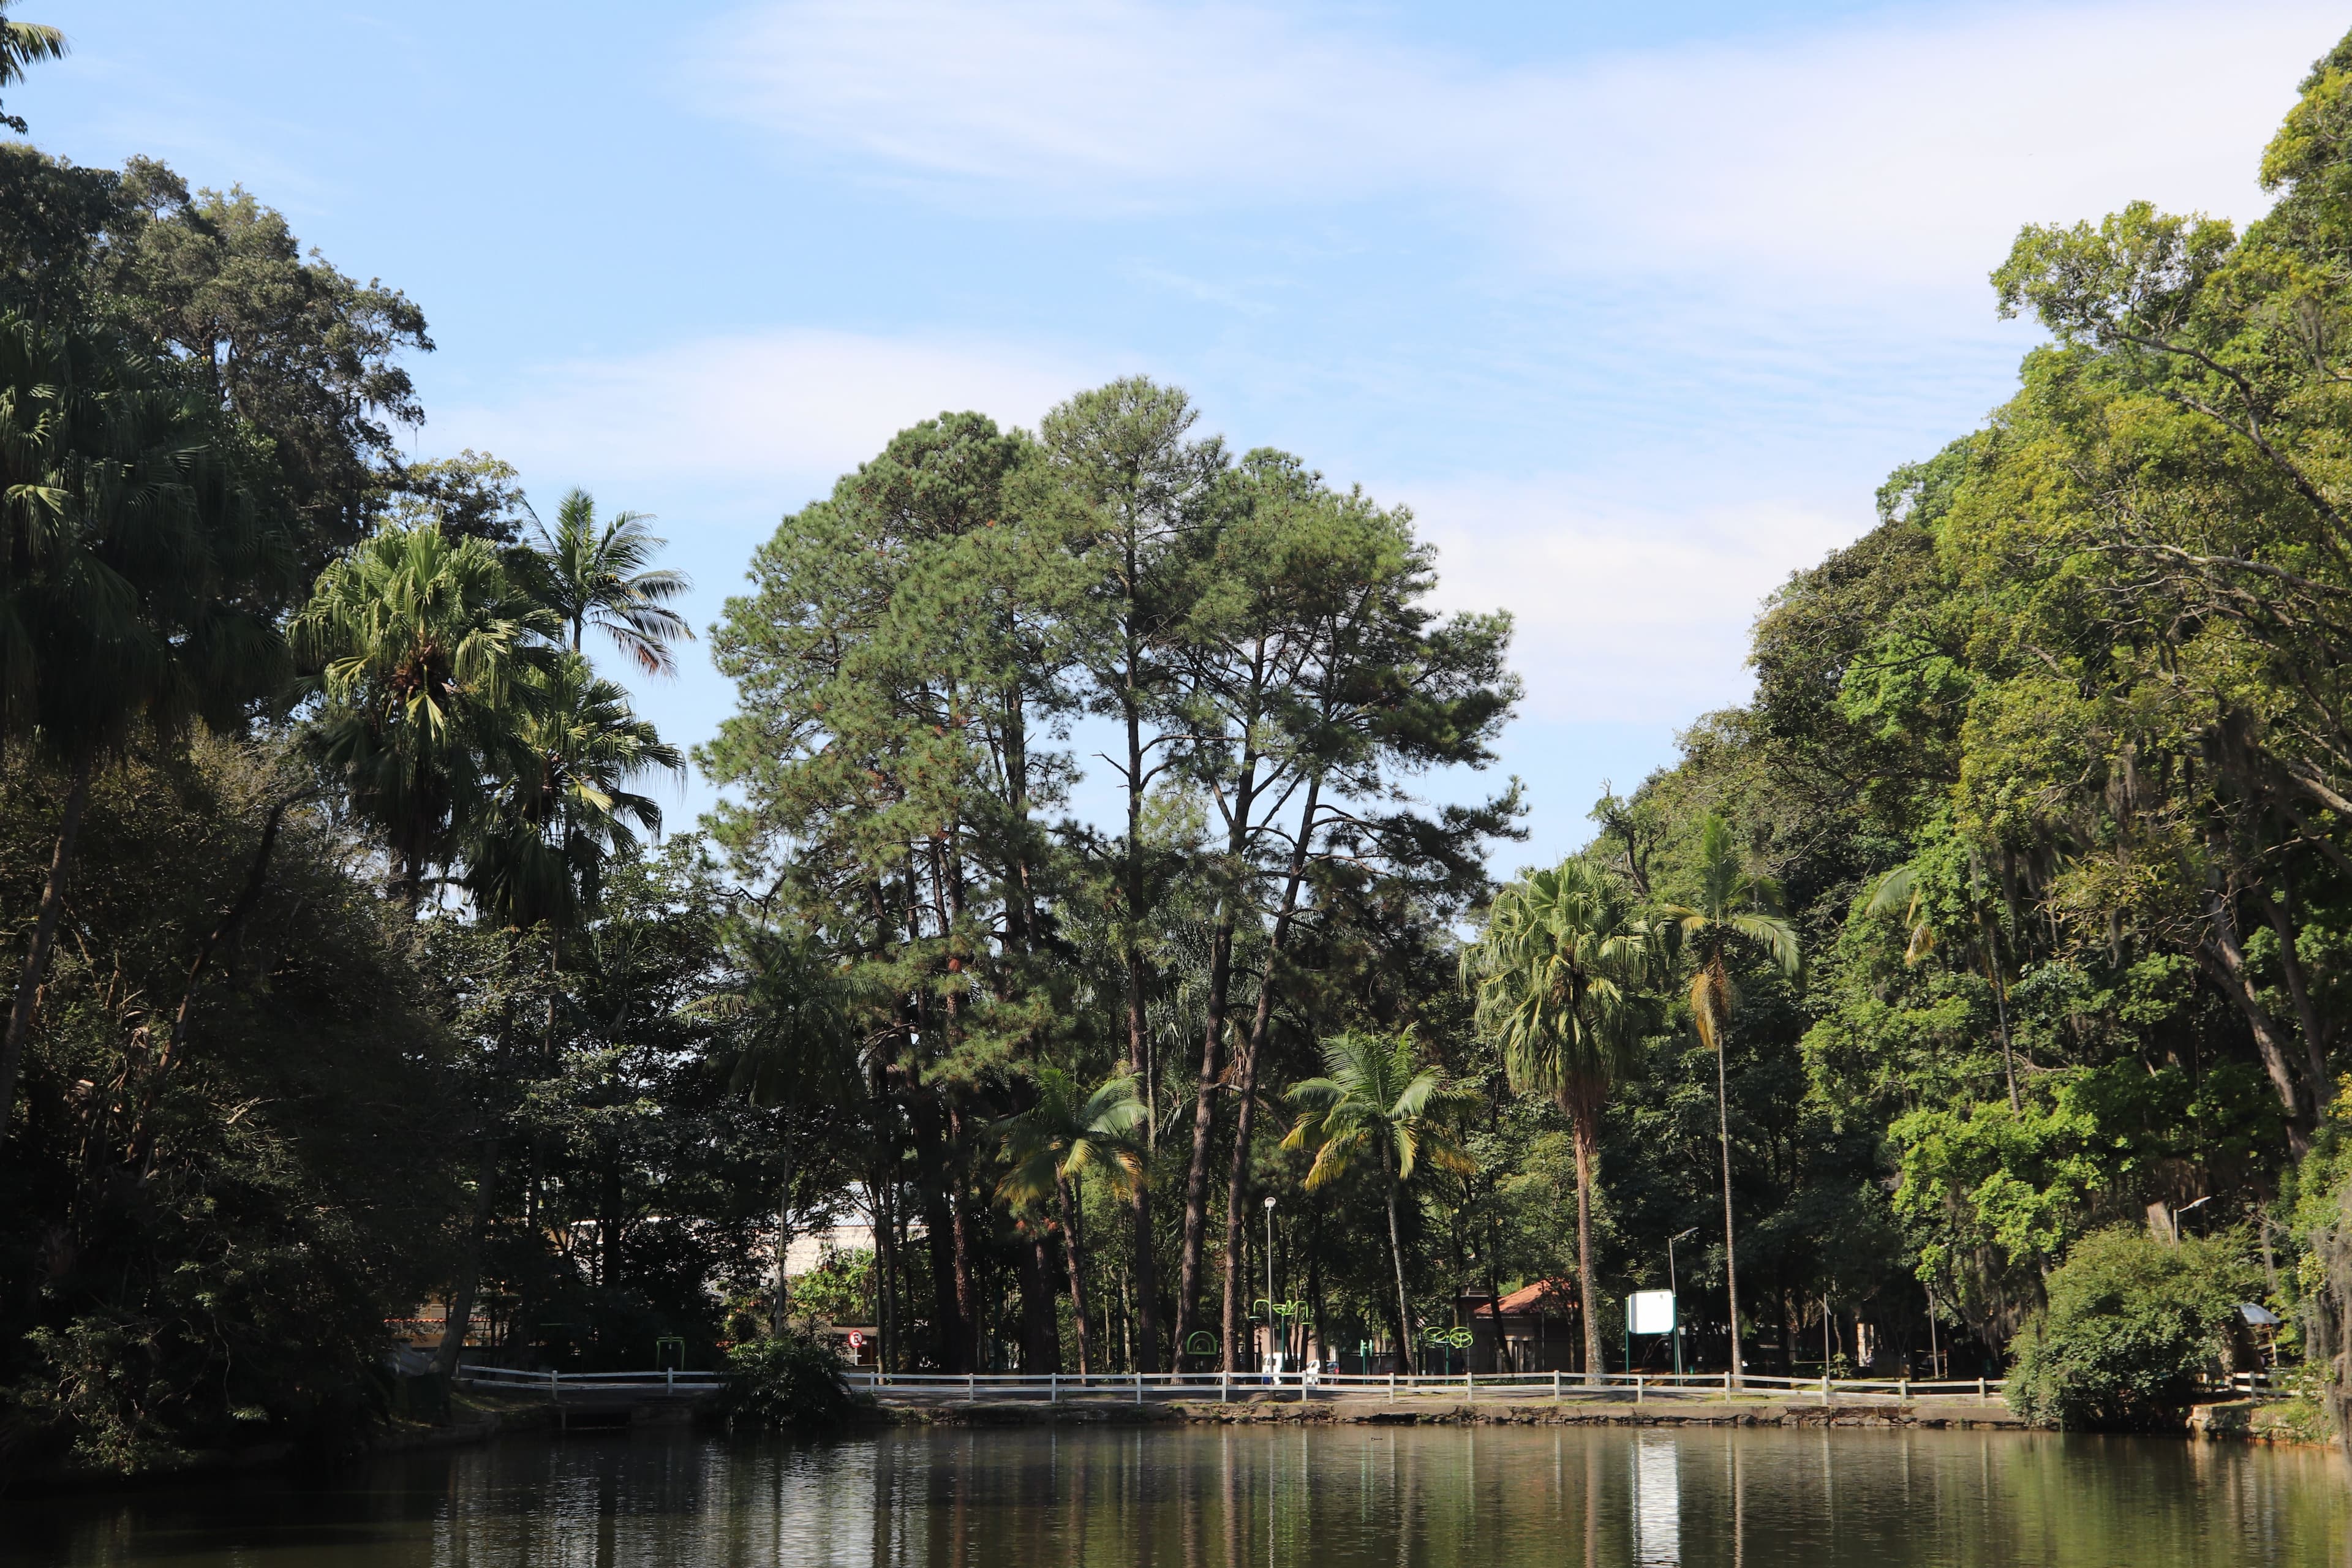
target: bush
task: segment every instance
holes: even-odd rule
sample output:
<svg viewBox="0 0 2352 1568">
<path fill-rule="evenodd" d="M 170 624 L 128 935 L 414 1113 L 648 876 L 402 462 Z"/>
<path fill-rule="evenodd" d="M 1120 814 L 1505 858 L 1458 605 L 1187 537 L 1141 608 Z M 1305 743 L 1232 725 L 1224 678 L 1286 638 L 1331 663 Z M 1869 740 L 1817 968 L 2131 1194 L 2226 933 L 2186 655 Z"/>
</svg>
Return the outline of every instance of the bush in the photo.
<svg viewBox="0 0 2352 1568">
<path fill-rule="evenodd" d="M 2017 1359 L 2005 1390 L 2011 1407 L 2036 1423 L 2064 1427 L 2141 1427 L 2158 1424 L 2190 1401 L 2200 1370 L 2227 1367 L 2238 1303 L 2254 1292 L 2255 1281 L 2240 1237 L 2185 1238 L 2177 1247 L 2131 1227 L 2098 1231 L 2082 1238 L 2047 1281 L 2047 1306 L 2028 1322 L 2012 1345 Z"/>
<path fill-rule="evenodd" d="M 797 1330 L 737 1345 L 729 1353 L 730 1415 L 772 1428 L 814 1431 L 835 1430 L 850 1419 L 856 1405 L 843 1375 L 843 1364 L 835 1351 L 806 1331 Z"/>
</svg>

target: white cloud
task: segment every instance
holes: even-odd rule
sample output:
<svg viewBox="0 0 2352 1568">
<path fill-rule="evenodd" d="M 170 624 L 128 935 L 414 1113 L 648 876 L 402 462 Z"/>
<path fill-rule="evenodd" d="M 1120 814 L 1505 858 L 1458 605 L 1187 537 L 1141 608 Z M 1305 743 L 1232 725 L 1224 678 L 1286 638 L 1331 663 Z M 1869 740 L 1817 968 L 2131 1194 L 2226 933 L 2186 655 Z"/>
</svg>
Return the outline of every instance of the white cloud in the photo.
<svg viewBox="0 0 2352 1568">
<path fill-rule="evenodd" d="M 814 329 L 700 339 L 638 355 L 576 361 L 539 368 L 522 393 L 509 400 L 446 409 L 434 418 L 434 444 L 488 447 L 532 472 L 593 475 L 614 479 L 655 479 L 719 490 L 757 486 L 772 500 L 787 483 L 824 487 L 877 451 L 899 429 L 944 411 L 979 410 L 1006 424 L 1034 424 L 1054 403 L 1101 377 L 1041 352 L 971 338 L 882 337 Z"/>
<path fill-rule="evenodd" d="M 700 52 L 697 100 L 804 145 L 830 149 L 865 171 L 925 181 L 940 200 L 1013 200 L 1077 212 L 1327 202 L 1399 194 L 1480 201 L 1510 235 L 1566 262 L 1710 271 L 1748 267 L 1974 285 L 2021 221 L 2095 215 L 2136 196 L 2244 217 L 2261 210 L 2253 163 L 2306 66 L 2345 30 L 2343 14 L 2318 0 L 1988 8 L 1930 22 L 1877 23 L 1767 46 L 1696 47 L 1504 68 L 1318 26 L 1264 8 L 1072 0 L 781 0 L 734 14 Z"/>
<path fill-rule="evenodd" d="M 1423 536 L 1439 546 L 1440 600 L 1450 610 L 1510 609 L 1517 623 L 1513 663 L 1528 682 L 1529 716 L 1554 721 L 1686 722 L 1703 711 L 1744 699 L 1749 683 L 1743 672 L 1748 629 L 1765 597 L 1797 570 L 1853 537 L 1853 521 L 1780 500 L 1656 510 L 1592 499 L 1591 481 L 1560 477 L 1505 486 L 1395 487 L 1414 507 Z"/>
</svg>

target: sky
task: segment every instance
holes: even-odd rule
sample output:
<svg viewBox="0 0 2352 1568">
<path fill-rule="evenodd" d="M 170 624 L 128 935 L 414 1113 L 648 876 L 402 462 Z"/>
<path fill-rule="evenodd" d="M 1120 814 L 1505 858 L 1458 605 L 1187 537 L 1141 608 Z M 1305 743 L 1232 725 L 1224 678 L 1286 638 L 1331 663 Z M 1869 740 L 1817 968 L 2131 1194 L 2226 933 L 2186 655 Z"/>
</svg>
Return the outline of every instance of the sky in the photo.
<svg viewBox="0 0 2352 1568">
<path fill-rule="evenodd" d="M 1513 611 L 1526 699 L 1492 776 L 1426 780 L 1433 798 L 1467 798 L 1516 773 L 1528 789 L 1530 837 L 1496 867 L 1550 862 L 1589 838 L 1591 803 L 1674 761 L 1677 731 L 1748 694 L 1747 632 L 1776 585 L 1867 529 L 1885 475 L 1976 426 L 2006 395 L 2032 329 L 1997 320 L 1987 278 L 2021 224 L 2094 218 L 2135 198 L 2246 220 L 2263 210 L 2257 159 L 2306 69 L 2347 25 L 2324 4 L 1862 5 L 1832 0 L 1463 5 L 771 0 L 747 5 L 19 0 L 15 15 L 63 26 L 74 51 L 5 95 L 43 148 L 89 165 L 160 156 L 198 185 L 247 187 L 343 271 L 402 288 L 425 309 L 436 349 L 412 364 L 429 419 L 408 444 L 418 458 L 485 448 L 516 464 L 539 503 L 583 485 L 604 506 L 654 511 L 707 627 L 761 539 L 908 423 L 962 407 L 1023 426 L 1082 387 L 1139 372 L 1183 387 L 1236 448 L 1275 445 L 1415 516 L 1438 549 L 1444 606 Z M 632 681 L 669 739 L 708 738 L 733 695 L 697 647 L 674 682 Z M 712 796 L 698 779 L 672 795 L 673 820 L 689 820 Z M 1100 765 L 1076 802 L 1091 814 L 1109 798 Z"/>
</svg>

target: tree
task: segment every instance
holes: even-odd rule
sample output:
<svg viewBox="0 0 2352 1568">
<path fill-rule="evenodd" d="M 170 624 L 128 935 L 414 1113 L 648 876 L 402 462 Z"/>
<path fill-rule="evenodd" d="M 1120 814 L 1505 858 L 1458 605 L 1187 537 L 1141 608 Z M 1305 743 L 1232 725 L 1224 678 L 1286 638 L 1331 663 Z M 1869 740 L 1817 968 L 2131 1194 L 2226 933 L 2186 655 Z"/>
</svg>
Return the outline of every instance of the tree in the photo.
<svg viewBox="0 0 2352 1568">
<path fill-rule="evenodd" d="M 322 768 L 341 780 L 357 812 L 384 832 L 392 858 L 392 884 L 397 898 L 414 912 L 431 872 L 457 857 L 463 834 L 487 820 L 504 778 L 522 778 L 520 724 L 539 692 L 530 677 L 551 664 L 562 621 L 514 584 L 495 553 L 478 539 L 452 540 L 433 524 L 383 530 L 320 575 L 315 595 L 290 625 L 291 641 L 320 708 L 309 724 L 309 745 Z"/>
<path fill-rule="evenodd" d="M 1173 763 L 1174 734 L 1151 731 L 1172 704 L 1179 637 L 1194 582 L 1186 567 L 1226 458 L 1221 442 L 1189 439 L 1197 414 L 1181 391 L 1131 377 L 1077 396 L 1050 411 L 1041 423 L 1038 479 L 1048 488 L 1046 501 L 1083 573 L 1067 608 L 1078 625 L 1076 659 L 1087 674 L 1088 709 L 1119 724 L 1124 753 L 1111 762 L 1126 797 L 1126 831 L 1118 846 L 1119 942 L 1126 983 L 1127 1073 L 1142 1074 L 1150 1047 L 1147 1008 L 1150 966 L 1143 942 L 1153 883 L 1144 816 L 1154 781 Z M 1197 1288 L 1200 1223 L 1193 1213 L 1196 1166 L 1203 1178 L 1221 1037 L 1204 1036 L 1187 1184 L 1187 1259 L 1179 1302 Z M 1140 1306 L 1141 1366 L 1155 1370 L 1159 1363 L 1158 1290 L 1146 1190 L 1137 1188 L 1133 1264 Z"/>
<path fill-rule="evenodd" d="M 401 355 L 433 349 L 423 313 L 406 296 L 374 280 L 363 285 L 303 248 L 283 216 L 242 189 L 191 192 L 184 180 L 161 163 L 137 157 L 127 163 L 97 256 L 93 293 L 105 317 L 178 363 L 232 426 L 241 427 L 250 483 L 285 518 L 307 577 L 360 540 L 376 516 L 399 456 L 395 429 L 421 425 L 424 416 Z"/>
<path fill-rule="evenodd" d="M 1578 1258 L 1587 1373 L 1597 1373 L 1603 1365 L 1590 1205 L 1600 1141 L 1600 1114 L 1612 1086 L 1633 1069 L 1650 1010 L 1641 991 L 1659 972 L 1661 951 L 1656 931 L 1634 918 L 1627 900 L 1607 876 L 1573 858 L 1552 870 L 1534 872 L 1501 889 L 1490 907 L 1483 932 L 1461 959 L 1463 978 L 1475 994 L 1476 1027 L 1499 1046 L 1509 1081 L 1517 1091 L 1547 1094 L 1559 1103 L 1573 1127 L 1576 1163 Z"/>
<path fill-rule="evenodd" d="M 289 576 L 285 539 L 257 510 L 213 438 L 211 422 L 151 363 L 110 331 L 89 328 L 47 329 L 12 312 L 0 315 L 0 737 L 58 763 L 67 778 L 53 853 L 0 1051 L 0 1136 L 4 1136 L 35 1002 L 53 949 L 94 769 L 142 730 L 175 743 L 200 720 L 230 728 L 284 672 L 284 643 L 259 606 L 276 595 Z"/>
<path fill-rule="evenodd" d="M 552 531 L 538 524 L 539 542 L 522 558 L 530 590 L 567 625 L 572 652 L 582 654 L 584 629 L 592 626 L 611 638 L 627 658 L 648 676 L 676 673 L 670 641 L 693 637 L 691 626 L 668 604 L 687 593 L 691 582 L 682 574 L 648 565 L 667 542 L 648 532 L 649 514 L 624 510 L 598 523 L 590 493 L 575 488 L 562 497 Z"/>
<path fill-rule="evenodd" d="M 1117 1076 L 1088 1090 L 1062 1068 L 1042 1064 L 1029 1074 L 1037 1098 L 1032 1106 L 998 1124 L 1009 1167 L 997 1187 L 999 1196 L 1018 1206 L 1053 1200 L 1065 1240 L 1069 1293 L 1077 1339 L 1078 1369 L 1082 1375 L 1091 1371 L 1091 1326 L 1084 1287 L 1083 1182 L 1087 1173 L 1098 1173 L 1122 1189 L 1144 1179 L 1143 1154 L 1133 1134 L 1148 1114 L 1130 1077 Z"/>
<path fill-rule="evenodd" d="M 545 922 L 559 931 L 576 926 L 595 905 L 605 862 L 636 848 L 638 832 L 658 833 L 663 815 L 656 801 L 626 786 L 650 772 L 682 773 L 685 757 L 661 739 L 654 723 L 635 716 L 622 688 L 595 675 L 576 652 L 522 674 L 522 694 L 492 761 L 502 765 L 467 847 L 466 885 L 478 905 L 520 930 Z"/>
<path fill-rule="evenodd" d="M 1450 1129 L 1434 1113 L 1446 1093 L 1443 1074 L 1424 1061 L 1410 1030 L 1391 1038 L 1357 1031 L 1335 1037 L 1322 1045 L 1323 1075 L 1294 1085 L 1287 1098 L 1302 1109 L 1282 1147 L 1314 1151 L 1306 1185 L 1309 1191 L 1321 1190 L 1368 1160 L 1377 1162 L 1383 1193 L 1395 1289 L 1399 1352 L 1409 1373 L 1417 1370 L 1397 1209 L 1399 1195 L 1422 1163 L 1465 1174 L 1476 1168 Z"/>
<path fill-rule="evenodd" d="M 63 31 L 48 25 L 12 20 L 5 14 L 15 0 L 0 0 L 0 88 L 24 80 L 25 68 L 35 61 L 61 59 L 68 50 Z M 0 123 L 24 135 L 28 127 L 22 116 L 0 113 Z"/>
<path fill-rule="evenodd" d="M 1727 822 L 1711 812 L 1701 823 L 1696 873 L 1698 890 L 1696 904 L 1664 903 L 1658 911 L 1695 958 L 1688 999 L 1696 1029 L 1716 1059 L 1726 1245 L 1726 1280 L 1730 1342 L 1729 1368 L 1736 1387 L 1741 1370 L 1729 1127 L 1724 1060 L 1728 1029 L 1738 995 L 1725 954 L 1735 940 L 1755 943 L 1791 976 L 1801 973 L 1801 955 L 1794 928 L 1779 911 L 1780 893 L 1775 881 L 1747 870 Z"/>
</svg>

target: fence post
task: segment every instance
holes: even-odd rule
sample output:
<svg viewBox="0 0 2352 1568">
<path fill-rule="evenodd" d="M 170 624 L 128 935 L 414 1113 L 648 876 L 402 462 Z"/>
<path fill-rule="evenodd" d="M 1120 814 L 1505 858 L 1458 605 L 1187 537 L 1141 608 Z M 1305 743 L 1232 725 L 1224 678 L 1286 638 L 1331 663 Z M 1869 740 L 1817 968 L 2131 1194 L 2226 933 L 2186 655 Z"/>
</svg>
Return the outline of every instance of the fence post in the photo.
<svg viewBox="0 0 2352 1568">
<path fill-rule="evenodd" d="M 1388 1376 L 1388 1398 L 1391 1403 L 1396 1402 L 1396 1374 L 1392 1371 Z"/>
<path fill-rule="evenodd" d="M 1135 1371 L 1134 1397 L 1134 1403 L 1142 1403 L 1143 1379 L 1143 1373 L 1139 1370 Z"/>
<path fill-rule="evenodd" d="M 1634 1378 L 1637 1406 L 1643 1403 L 1645 1385 L 1645 1375 L 1637 1373 Z"/>
<path fill-rule="evenodd" d="M 1560 1371 L 1555 1369 L 1552 1374 L 1552 1393 L 1555 1405 L 1560 1403 L 1562 1395 L 1562 1383 Z"/>
<path fill-rule="evenodd" d="M 1910 1399 L 1908 1389 L 1908 1381 L 1907 1373 L 1898 1380 L 1898 1402 L 1907 1404 Z"/>
<path fill-rule="evenodd" d="M 1822 1382 L 1822 1403 L 1826 1405 L 1832 1402 L 1831 1386 L 1831 1378 L 1825 1368 Z"/>
<path fill-rule="evenodd" d="M 1989 1405 L 1989 1395 L 1988 1380 L 1981 1377 L 1979 1380 L 1979 1405 Z"/>
<path fill-rule="evenodd" d="M 1230 1370 L 1221 1369 L 1219 1374 L 1220 1404 L 1229 1403 L 1230 1394 Z"/>
<path fill-rule="evenodd" d="M 550 1367 L 550 1380 L 551 1400 L 560 1399 L 560 1372 L 557 1368 Z"/>
<path fill-rule="evenodd" d="M 675 1387 L 675 1368 L 665 1368 L 665 1382 L 666 1393 L 674 1394 Z"/>
<path fill-rule="evenodd" d="M 1475 1405 L 1475 1374 L 1465 1367 L 1465 1384 L 1467 1402 Z"/>
<path fill-rule="evenodd" d="M 1058 1402 L 1058 1373 L 1049 1373 L 1049 1404 Z"/>
<path fill-rule="evenodd" d="M 1727 1367 L 1724 1374 L 1724 1387 L 1725 1398 L 1728 1403 L 1733 1388 L 1733 1371 Z"/>
</svg>

